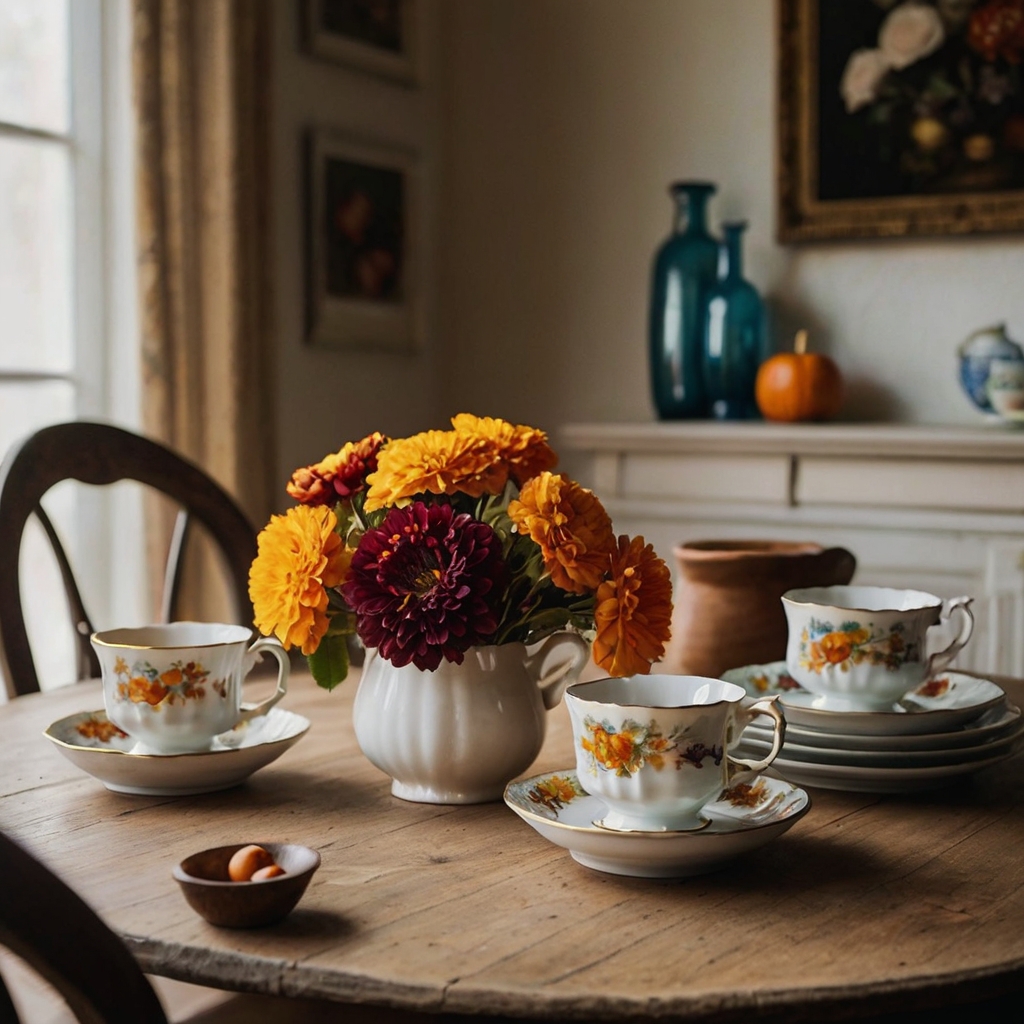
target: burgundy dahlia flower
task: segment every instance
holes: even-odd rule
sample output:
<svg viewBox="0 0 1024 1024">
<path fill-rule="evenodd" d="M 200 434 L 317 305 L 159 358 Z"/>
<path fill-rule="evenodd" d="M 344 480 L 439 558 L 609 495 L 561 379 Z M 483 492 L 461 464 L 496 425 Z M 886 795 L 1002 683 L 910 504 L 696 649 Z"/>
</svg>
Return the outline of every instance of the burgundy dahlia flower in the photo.
<svg viewBox="0 0 1024 1024">
<path fill-rule="evenodd" d="M 501 601 L 507 579 L 507 568 L 502 557 L 500 540 L 489 525 L 453 511 L 450 505 L 415 502 L 405 508 L 392 508 L 378 528 L 366 531 L 353 557 L 350 570 L 342 591 L 347 604 L 357 616 L 357 630 L 362 642 L 398 667 L 411 663 L 424 670 L 436 670 L 442 658 L 459 664 L 470 646 L 488 643 L 498 628 Z"/>
</svg>

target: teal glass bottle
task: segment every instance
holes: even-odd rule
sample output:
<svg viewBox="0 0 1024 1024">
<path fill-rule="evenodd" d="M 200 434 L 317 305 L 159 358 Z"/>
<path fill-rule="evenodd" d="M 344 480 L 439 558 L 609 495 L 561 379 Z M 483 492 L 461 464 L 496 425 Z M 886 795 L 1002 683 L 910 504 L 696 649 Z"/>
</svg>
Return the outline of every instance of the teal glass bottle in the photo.
<svg viewBox="0 0 1024 1024">
<path fill-rule="evenodd" d="M 718 281 L 707 293 L 704 315 L 702 355 L 703 379 L 710 415 L 718 419 L 751 419 L 759 416 L 755 400 L 755 381 L 758 368 L 764 357 L 765 331 L 764 305 L 756 289 L 742 277 L 742 237 L 747 226 L 745 222 L 723 223 L 723 239 L 719 251 Z"/>
<path fill-rule="evenodd" d="M 708 414 L 702 367 L 703 314 L 706 292 L 715 282 L 719 247 L 706 228 L 707 202 L 716 190 L 712 183 L 685 181 L 673 184 L 669 189 L 676 205 L 674 233 L 658 250 L 654 261 L 649 326 L 649 361 L 653 401 L 660 419 L 698 418 Z"/>
</svg>

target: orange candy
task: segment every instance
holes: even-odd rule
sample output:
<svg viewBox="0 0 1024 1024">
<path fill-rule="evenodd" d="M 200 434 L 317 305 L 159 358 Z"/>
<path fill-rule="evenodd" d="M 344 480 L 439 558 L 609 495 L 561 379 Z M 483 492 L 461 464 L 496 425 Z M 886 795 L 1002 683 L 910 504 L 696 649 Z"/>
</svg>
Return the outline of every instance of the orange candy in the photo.
<svg viewBox="0 0 1024 1024">
<path fill-rule="evenodd" d="M 251 876 L 250 881 L 261 881 L 284 875 L 286 872 L 278 864 L 274 863 L 259 869 Z"/>
<path fill-rule="evenodd" d="M 228 872 L 230 880 L 238 882 L 251 880 L 256 872 L 274 865 L 273 856 L 265 849 L 257 845 L 249 845 L 240 849 L 233 854 L 228 865 Z"/>
</svg>

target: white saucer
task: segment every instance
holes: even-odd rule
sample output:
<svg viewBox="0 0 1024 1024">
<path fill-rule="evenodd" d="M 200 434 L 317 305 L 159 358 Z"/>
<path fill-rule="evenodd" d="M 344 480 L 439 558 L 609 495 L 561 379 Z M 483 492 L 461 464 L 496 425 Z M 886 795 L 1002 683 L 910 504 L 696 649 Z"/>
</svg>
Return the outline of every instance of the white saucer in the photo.
<svg viewBox="0 0 1024 1024">
<path fill-rule="evenodd" d="M 772 767 L 789 780 L 800 785 L 847 791 L 882 793 L 912 792 L 943 787 L 953 780 L 976 773 L 1011 756 L 1012 751 L 1005 752 L 982 760 L 943 766 L 891 768 L 816 764 L 779 757 L 772 763 Z"/>
<path fill-rule="evenodd" d="M 207 752 L 168 755 L 133 753 L 135 742 L 109 722 L 104 711 L 80 713 L 55 721 L 43 734 L 73 763 L 115 792 L 139 795 L 176 796 L 213 792 L 239 784 L 250 775 L 273 761 L 299 740 L 309 730 L 310 722 L 304 716 L 274 707 L 267 715 L 253 719 L 216 738 Z"/>
<path fill-rule="evenodd" d="M 976 720 L 987 711 L 1005 702 L 1005 692 L 995 682 L 957 672 L 949 671 L 908 693 L 889 711 L 851 711 L 827 710 L 815 705 L 819 698 L 800 687 L 788 674 L 785 661 L 770 664 L 745 666 L 723 672 L 722 679 L 742 685 L 752 697 L 779 692 L 787 724 L 849 735 L 909 735 L 947 732 Z"/>
<path fill-rule="evenodd" d="M 804 728 L 787 723 L 785 750 L 790 744 L 850 751 L 927 751 L 931 752 L 970 748 L 1013 732 L 1021 723 L 1021 709 L 1009 703 L 1005 703 L 989 710 L 973 722 L 947 732 L 912 735 L 859 735 Z M 770 744 L 773 730 L 762 726 L 756 720 L 747 727 L 744 735 Z"/>
<path fill-rule="evenodd" d="M 813 746 L 793 742 L 788 732 L 781 755 L 784 759 L 806 763 L 852 766 L 897 768 L 924 767 L 959 764 L 988 759 L 1011 750 L 1022 737 L 1022 729 L 1018 721 L 1017 727 L 1007 735 L 993 740 L 986 740 L 969 747 L 932 750 L 854 750 L 817 745 Z M 771 740 L 749 730 L 742 736 L 740 756 L 764 757 L 771 751 Z"/>
<path fill-rule="evenodd" d="M 509 783 L 504 795 L 506 804 L 546 839 L 569 850 L 573 858 L 582 865 L 608 873 L 640 877 L 684 877 L 714 870 L 726 861 L 761 846 L 788 830 L 810 808 L 810 798 L 803 790 L 781 779 L 762 775 L 750 786 L 735 788 L 703 809 L 710 823 L 702 830 L 678 832 L 615 832 L 592 824 L 605 816 L 606 803 L 584 792 L 572 768 Z"/>
</svg>

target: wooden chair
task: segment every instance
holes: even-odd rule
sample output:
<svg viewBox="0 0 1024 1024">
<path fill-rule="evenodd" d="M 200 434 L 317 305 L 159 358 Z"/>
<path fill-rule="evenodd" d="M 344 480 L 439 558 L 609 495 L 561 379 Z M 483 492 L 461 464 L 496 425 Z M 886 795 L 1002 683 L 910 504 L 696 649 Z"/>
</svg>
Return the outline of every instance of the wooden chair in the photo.
<svg viewBox="0 0 1024 1024">
<path fill-rule="evenodd" d="M 38 971 L 59 991 L 69 1006 L 81 1021 L 132 1024 L 168 1024 L 155 993 L 123 943 L 69 887 L 12 841 L 0 834 L 0 875 L 4 880 L 4 894 L 0 904 L 0 942 Z M 9 997 L 4 1007 L 5 990 L 0 999 L 0 1018 L 18 1021 Z"/>
<path fill-rule="evenodd" d="M 82 1024 L 167 1024 L 167 1018 L 155 991 L 123 942 L 73 890 L 14 841 L 0 833 L 0 877 L 4 889 L 0 902 L 0 945 L 16 954 L 60 994 L 67 1006 L 40 988 L 32 993 L 22 1020 L 0 976 L 0 1024 L 35 1024 L 36 1019 L 68 1021 L 68 1011 Z M 299 998 L 216 993 L 223 1000 L 196 1012 L 190 1007 L 186 1019 L 171 1009 L 172 1019 L 182 1024 L 395 1024 L 425 1020 L 440 1024 L 450 1020 L 370 1006 L 351 1006 Z M 172 996 L 180 996 L 180 989 L 171 989 Z"/>
<path fill-rule="evenodd" d="M 224 555 L 240 622 L 248 625 L 254 620 L 248 593 L 248 571 L 256 552 L 256 531 L 230 495 L 195 465 L 154 441 L 108 424 L 78 421 L 43 428 L 9 451 L 0 470 L 0 621 L 0 660 L 11 697 L 40 690 L 26 628 L 20 594 L 18 566 L 23 532 L 31 514 L 39 520 L 53 548 L 65 588 L 74 627 L 77 679 L 88 679 L 100 675 L 98 662 L 89 640 L 93 630 L 62 543 L 39 501 L 53 485 L 67 479 L 104 486 L 123 480 L 134 480 L 162 492 L 181 506 L 168 555 L 163 594 L 163 621 L 170 621 L 176 614 L 186 542 L 193 520 L 202 523 Z"/>
</svg>

